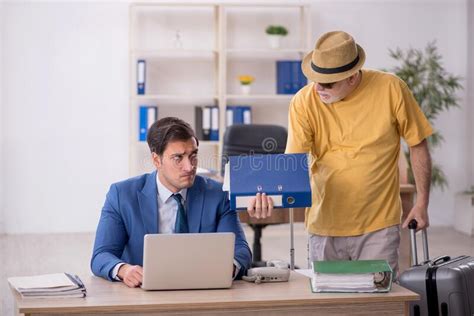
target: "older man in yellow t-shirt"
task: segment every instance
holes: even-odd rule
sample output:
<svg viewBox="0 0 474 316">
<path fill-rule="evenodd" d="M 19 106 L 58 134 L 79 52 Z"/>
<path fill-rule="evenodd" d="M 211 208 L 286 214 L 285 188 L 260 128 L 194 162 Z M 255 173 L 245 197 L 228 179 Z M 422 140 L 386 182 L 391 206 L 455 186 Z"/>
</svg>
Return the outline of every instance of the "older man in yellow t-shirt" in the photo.
<svg viewBox="0 0 474 316">
<path fill-rule="evenodd" d="M 417 219 L 419 229 L 429 226 L 427 211 L 431 173 L 431 161 L 426 139 L 432 133 L 432 129 L 406 84 L 394 75 L 378 71 L 361 69 L 365 60 L 365 52 L 349 34 L 340 31 L 325 33 L 317 42 L 314 50 L 306 56 L 302 63 L 303 73 L 311 82 L 299 91 L 291 101 L 289 112 L 289 131 L 286 153 L 310 153 L 312 160 L 311 165 L 312 207 L 306 209 L 305 225 L 310 235 L 310 260 L 343 260 L 386 259 L 394 270 L 398 272 L 398 251 L 400 239 L 401 205 L 399 187 L 398 161 L 400 149 L 400 136 L 410 145 L 411 160 L 417 189 L 417 201 L 403 224 L 404 228 L 411 219 Z M 248 208 L 250 215 L 259 218 L 270 216 L 273 202 L 265 196 L 258 195 Z"/>
</svg>

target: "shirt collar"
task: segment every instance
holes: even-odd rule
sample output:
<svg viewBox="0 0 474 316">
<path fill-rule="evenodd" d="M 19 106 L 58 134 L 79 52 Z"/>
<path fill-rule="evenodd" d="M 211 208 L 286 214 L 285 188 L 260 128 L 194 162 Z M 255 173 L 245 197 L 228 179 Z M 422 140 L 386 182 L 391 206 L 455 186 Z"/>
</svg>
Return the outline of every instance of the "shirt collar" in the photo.
<svg viewBox="0 0 474 316">
<path fill-rule="evenodd" d="M 156 174 L 156 182 L 157 184 L 158 194 L 161 198 L 163 202 L 166 202 L 174 193 L 172 192 L 168 189 L 161 183 L 159 179 L 158 172 Z M 187 193 L 187 188 L 185 188 L 176 193 L 182 194 L 181 195 L 184 203 L 186 201 Z"/>
</svg>

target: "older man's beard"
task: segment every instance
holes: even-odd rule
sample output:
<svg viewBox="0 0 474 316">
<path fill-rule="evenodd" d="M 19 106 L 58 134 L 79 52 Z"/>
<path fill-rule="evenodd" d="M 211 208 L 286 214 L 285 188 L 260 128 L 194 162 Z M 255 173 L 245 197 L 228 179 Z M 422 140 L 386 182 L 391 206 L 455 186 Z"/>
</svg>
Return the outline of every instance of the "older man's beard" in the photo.
<svg viewBox="0 0 474 316">
<path fill-rule="evenodd" d="M 341 98 L 343 97 L 337 96 L 330 96 L 329 99 L 325 99 L 318 93 L 319 96 L 321 101 L 325 104 L 330 104 L 338 102 L 343 99 Z"/>
</svg>

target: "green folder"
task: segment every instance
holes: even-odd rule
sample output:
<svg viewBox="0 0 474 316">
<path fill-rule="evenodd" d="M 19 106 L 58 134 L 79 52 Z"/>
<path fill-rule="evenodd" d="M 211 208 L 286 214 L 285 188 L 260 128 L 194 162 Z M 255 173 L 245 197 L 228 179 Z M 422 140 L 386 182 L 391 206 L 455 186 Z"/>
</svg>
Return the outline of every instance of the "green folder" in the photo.
<svg viewBox="0 0 474 316">
<path fill-rule="evenodd" d="M 393 279 L 393 272 L 386 260 L 366 260 L 344 261 L 313 261 L 313 276 L 310 282 L 312 291 L 315 292 L 372 292 L 377 293 L 390 291 Z"/>
</svg>

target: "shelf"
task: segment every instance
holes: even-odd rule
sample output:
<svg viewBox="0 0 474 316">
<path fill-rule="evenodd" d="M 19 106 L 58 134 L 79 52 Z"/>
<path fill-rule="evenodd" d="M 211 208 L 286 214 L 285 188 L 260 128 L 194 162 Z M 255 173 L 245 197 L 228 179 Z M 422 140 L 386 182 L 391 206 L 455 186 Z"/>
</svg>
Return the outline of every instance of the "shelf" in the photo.
<svg viewBox="0 0 474 316">
<path fill-rule="evenodd" d="M 297 59 L 301 59 L 307 54 L 309 50 L 301 48 L 291 49 L 264 49 L 229 49 L 226 51 L 229 59 L 271 59 L 273 60 L 286 58 Z"/>
<path fill-rule="evenodd" d="M 219 141 L 202 140 L 199 140 L 199 145 L 214 146 L 215 146 L 219 145 Z"/>
<path fill-rule="evenodd" d="M 158 50 L 137 50 L 130 52 L 134 59 L 156 59 L 160 58 L 169 59 L 211 59 L 217 56 L 217 50 L 193 49 L 160 49 Z"/>
<path fill-rule="evenodd" d="M 196 106 L 218 106 L 219 141 L 200 140 L 199 167 L 220 171 L 222 162 L 220 158 L 226 126 L 228 105 L 248 105 L 254 109 L 251 119 L 253 124 L 268 123 L 286 126 L 288 107 L 294 94 L 277 94 L 277 61 L 292 60 L 301 60 L 312 50 L 311 31 L 311 0 L 284 0 L 245 2 L 234 0 L 203 3 L 142 0 L 130 6 L 129 45 L 128 50 L 130 71 L 129 90 L 131 144 L 130 169 L 132 176 L 154 168 L 149 163 L 149 151 L 146 142 L 141 143 L 137 141 L 140 120 L 138 108 L 141 104 L 158 106 L 158 117 L 175 116 L 187 122 L 194 128 L 199 127 L 199 113 L 194 110 Z M 288 35 L 282 39 L 279 48 L 272 48 L 265 31 L 268 26 L 277 23 L 282 23 L 288 30 Z M 137 62 L 140 58 L 146 60 L 145 81 L 146 95 L 137 95 Z M 237 77 L 242 74 L 250 74 L 257 78 L 249 95 L 243 94 Z M 215 122 L 215 111 L 209 120 Z"/>
<path fill-rule="evenodd" d="M 215 146 L 219 145 L 219 141 L 201 140 L 199 140 L 199 145 L 211 146 Z M 138 140 L 134 141 L 136 146 L 142 147 L 146 147 L 148 150 L 148 143 L 145 141 L 136 141 Z"/>
<path fill-rule="evenodd" d="M 191 95 L 163 94 L 156 94 L 152 95 L 135 95 L 131 98 L 138 101 L 148 100 L 159 101 L 187 102 L 209 102 L 209 100 L 215 100 L 219 97 L 212 95 Z"/>
<path fill-rule="evenodd" d="M 291 99 L 294 95 L 292 94 L 257 94 L 251 95 L 253 94 L 246 95 L 232 94 L 230 95 L 226 95 L 227 100 L 228 99 L 232 99 L 253 100 L 279 100 L 290 101 Z"/>
<path fill-rule="evenodd" d="M 274 0 L 270 2 L 262 2 L 250 3 L 236 2 L 238 1 L 232 2 L 228 2 L 224 5 L 229 8 L 262 8 L 266 9 L 271 8 L 298 8 L 304 6 L 308 6 L 312 3 L 307 0 L 296 0 L 289 2 L 286 0 Z"/>
</svg>

